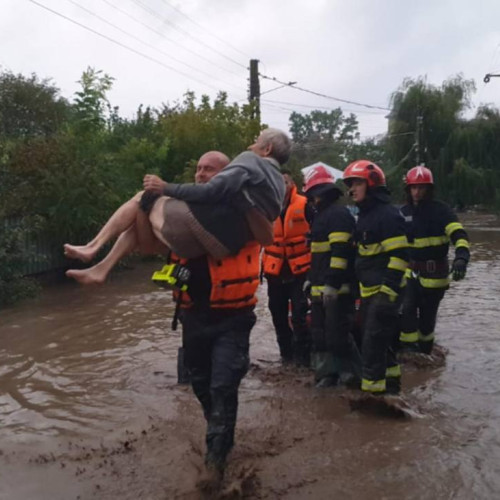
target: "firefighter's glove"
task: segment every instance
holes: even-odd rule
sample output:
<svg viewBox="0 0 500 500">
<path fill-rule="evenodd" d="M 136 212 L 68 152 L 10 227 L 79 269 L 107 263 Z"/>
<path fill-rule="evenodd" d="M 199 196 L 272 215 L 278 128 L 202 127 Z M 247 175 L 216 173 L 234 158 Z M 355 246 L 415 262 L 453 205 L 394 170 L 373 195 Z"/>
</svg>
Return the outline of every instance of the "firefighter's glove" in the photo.
<svg viewBox="0 0 500 500">
<path fill-rule="evenodd" d="M 399 305 L 396 300 L 396 297 L 390 296 L 389 294 L 382 292 L 378 292 L 375 298 L 376 315 L 383 320 L 396 320 L 398 313 Z"/>
<path fill-rule="evenodd" d="M 311 292 L 311 287 L 312 285 L 310 280 L 305 280 L 303 284 L 302 289 L 303 293 L 309 296 Z"/>
<path fill-rule="evenodd" d="M 461 258 L 456 258 L 458 259 L 455 259 L 452 265 L 452 276 L 454 281 L 459 281 L 465 278 L 467 267 L 467 262 L 466 260 Z"/>
<path fill-rule="evenodd" d="M 338 290 L 333 287 L 329 285 L 325 285 L 322 292 L 322 296 L 323 306 L 326 308 L 331 306 L 335 304 L 337 300 L 338 296 Z"/>
</svg>

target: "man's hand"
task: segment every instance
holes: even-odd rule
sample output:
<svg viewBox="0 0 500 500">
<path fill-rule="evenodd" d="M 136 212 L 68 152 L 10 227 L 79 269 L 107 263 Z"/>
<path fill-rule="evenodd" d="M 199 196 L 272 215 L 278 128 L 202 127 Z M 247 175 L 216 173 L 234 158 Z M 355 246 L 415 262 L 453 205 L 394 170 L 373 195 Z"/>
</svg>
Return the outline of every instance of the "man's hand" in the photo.
<svg viewBox="0 0 500 500">
<path fill-rule="evenodd" d="M 329 285 L 325 285 L 323 289 L 322 295 L 323 305 L 324 307 L 328 307 L 334 304 L 336 301 L 338 297 L 338 290 L 333 287 Z"/>
<path fill-rule="evenodd" d="M 452 265 L 452 272 L 453 280 L 455 281 L 459 281 L 465 278 L 467 268 L 467 264 L 466 260 L 460 258 L 456 258 L 458 259 L 455 259 Z"/>
<path fill-rule="evenodd" d="M 310 295 L 312 285 L 310 280 L 305 280 L 307 281 L 304 281 L 302 288 L 303 293 L 306 295 Z"/>
<path fill-rule="evenodd" d="M 164 181 L 159 177 L 155 175 L 147 174 L 143 180 L 143 184 L 144 190 L 152 192 L 159 194 L 163 194 L 164 190 L 168 183 Z"/>
</svg>

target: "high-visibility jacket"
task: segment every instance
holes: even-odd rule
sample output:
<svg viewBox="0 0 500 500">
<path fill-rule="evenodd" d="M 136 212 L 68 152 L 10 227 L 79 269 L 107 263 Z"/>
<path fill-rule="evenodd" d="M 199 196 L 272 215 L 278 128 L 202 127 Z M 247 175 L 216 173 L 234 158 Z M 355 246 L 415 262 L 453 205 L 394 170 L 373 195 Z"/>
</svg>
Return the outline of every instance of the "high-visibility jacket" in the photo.
<svg viewBox="0 0 500 500">
<path fill-rule="evenodd" d="M 295 186 L 291 190 L 290 202 L 285 212 L 284 218 L 278 217 L 274 222 L 274 239 L 273 244 L 264 248 L 263 263 L 263 271 L 265 275 L 279 276 L 286 260 L 293 275 L 297 275 L 302 274 L 308 271 L 310 267 L 311 257 L 310 250 L 307 244 L 307 234 L 309 231 L 309 225 L 306 219 L 305 213 L 305 209 L 307 201 L 306 197 L 298 194 Z"/>
<path fill-rule="evenodd" d="M 410 267 L 408 274 L 412 272 L 424 288 L 440 289 L 449 287 L 449 269 L 448 260 L 449 242 L 453 243 L 455 247 L 455 258 L 464 259 L 467 263 L 470 257 L 468 236 L 456 215 L 449 206 L 438 200 L 421 201 L 418 205 L 408 204 L 402 207 L 401 211 L 405 219 L 408 237 L 410 244 Z"/>
<path fill-rule="evenodd" d="M 340 294 L 353 293 L 352 284 L 354 280 L 354 255 L 353 234 L 355 226 L 355 219 L 346 207 L 332 203 L 327 206 L 321 207 L 315 215 L 312 225 L 311 238 L 312 263 L 308 278 L 311 283 L 311 294 L 313 298 L 321 295 L 325 285 L 329 285 L 338 290 Z"/>
<path fill-rule="evenodd" d="M 355 238 L 357 245 L 357 254 L 355 266 L 357 277 L 359 281 L 361 298 L 365 298 L 380 292 L 385 293 L 395 300 L 405 283 L 405 274 L 408 264 L 408 243 L 405 228 L 404 220 L 398 209 L 391 205 L 388 193 L 381 192 L 360 205 L 360 210 L 355 233 Z"/>
<path fill-rule="evenodd" d="M 255 305 L 258 300 L 255 295 L 259 284 L 260 260 L 261 245 L 254 241 L 246 244 L 235 256 L 229 256 L 220 260 L 210 256 L 206 257 L 208 265 L 210 284 L 209 305 L 210 309 L 238 309 Z M 188 284 L 188 292 L 181 292 L 181 306 L 185 308 L 191 307 L 193 303 L 189 295 L 189 281 Z M 170 259 L 183 265 L 189 265 L 188 261 L 172 255 Z M 190 280 L 198 280 L 199 276 L 192 275 Z M 178 298 L 178 292 L 174 292 L 174 297 Z"/>
</svg>

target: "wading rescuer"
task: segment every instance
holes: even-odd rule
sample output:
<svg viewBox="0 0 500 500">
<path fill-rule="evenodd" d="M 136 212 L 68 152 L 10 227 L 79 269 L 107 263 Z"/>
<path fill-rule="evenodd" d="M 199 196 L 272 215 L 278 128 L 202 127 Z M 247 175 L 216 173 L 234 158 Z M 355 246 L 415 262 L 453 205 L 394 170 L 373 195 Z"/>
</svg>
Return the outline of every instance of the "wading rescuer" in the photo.
<svg viewBox="0 0 500 500">
<path fill-rule="evenodd" d="M 184 360 L 190 373 L 193 390 L 202 407 L 207 424 L 206 439 L 205 471 L 199 482 L 201 488 L 207 490 L 217 490 L 222 479 L 228 455 L 233 446 L 238 406 L 238 391 L 240 383 L 249 368 L 249 337 L 256 320 L 254 309 L 257 300 L 255 295 L 259 284 L 261 246 L 256 241 L 248 242 L 236 255 L 218 259 L 208 256 L 179 261 L 191 271 L 187 292 L 181 292 Z M 282 141 L 279 135 L 269 142 L 268 154 L 283 161 L 287 161 L 290 151 L 290 143 Z"/>
<path fill-rule="evenodd" d="M 286 188 L 284 207 L 280 216 L 275 220 L 273 230 L 273 244 L 265 247 L 263 255 L 263 272 L 267 280 L 268 288 L 268 305 L 271 313 L 281 357 L 284 363 L 294 361 L 299 365 L 310 366 L 310 335 L 306 321 L 308 305 L 303 289 L 306 274 L 310 267 L 311 256 L 307 241 L 309 230 L 308 216 L 306 218 L 307 201 L 306 197 L 298 194 L 296 186 L 291 176 L 291 172 L 282 170 Z M 291 328 L 289 322 L 289 305 L 291 305 Z"/>
<path fill-rule="evenodd" d="M 312 366 L 315 372 L 315 379 L 317 387 L 326 387 L 341 384 L 350 384 L 359 379 L 359 360 L 356 368 L 356 349 L 350 336 L 354 312 L 354 291 L 352 285 L 355 280 L 353 266 L 354 255 L 353 236 L 355 225 L 354 217 L 346 207 L 336 203 L 343 192 L 336 186 L 334 177 L 322 165 L 313 168 L 306 174 L 304 192 L 317 209 L 311 227 L 311 267 L 305 287 L 311 297 L 311 311 L 312 315 L 311 330 L 313 343 Z"/>
<path fill-rule="evenodd" d="M 470 255 L 468 236 L 456 215 L 445 203 L 433 199 L 434 183 L 432 172 L 424 166 L 418 166 L 409 170 L 405 178 L 407 198 L 407 203 L 401 210 L 406 220 L 408 237 L 410 242 L 410 264 L 407 273 L 407 285 L 403 303 L 400 339 L 400 346 L 403 350 L 418 351 L 427 354 L 431 353 L 434 341 L 436 320 L 439 305 L 449 285 L 449 271 L 448 254 L 450 241 L 455 245 L 455 256 L 451 268 L 452 279 L 456 281 L 464 279 Z"/>
<path fill-rule="evenodd" d="M 138 249 L 143 253 L 162 253 L 158 246 L 163 247 L 163 254 L 168 249 L 185 258 L 194 258 L 207 254 L 220 259 L 236 253 L 249 241 L 257 240 L 263 244 L 270 244 L 272 240 L 272 223 L 280 215 L 286 187 L 278 166 L 289 158 L 281 152 L 290 150 L 291 142 L 288 136 L 280 130 L 270 128 L 263 131 L 248 151 L 240 154 L 218 175 L 205 184 L 170 184 L 154 175 L 146 175 L 143 182 L 145 193 L 139 193 L 116 211 L 92 241 L 83 246 L 63 245 L 66 257 L 88 261 L 92 260 L 103 245 L 114 237 L 124 235 L 103 260 L 91 268 L 83 270 L 68 270 L 65 274 L 83 284 L 102 283 L 114 265 L 124 256 Z"/>
<path fill-rule="evenodd" d="M 344 171 L 343 178 L 348 187 L 353 200 L 359 208 L 359 215 L 355 232 L 355 239 L 357 246 L 357 253 L 355 265 L 356 275 L 359 282 L 361 298 L 361 313 L 363 322 L 361 343 L 362 365 L 362 375 L 361 390 L 372 394 L 399 393 L 401 372 L 395 356 L 398 336 L 398 315 L 405 272 L 408 265 L 408 242 L 406 237 L 404 220 L 399 211 L 390 204 L 390 194 L 386 187 L 385 175 L 378 166 L 367 160 L 360 160 L 350 164 Z"/>
</svg>

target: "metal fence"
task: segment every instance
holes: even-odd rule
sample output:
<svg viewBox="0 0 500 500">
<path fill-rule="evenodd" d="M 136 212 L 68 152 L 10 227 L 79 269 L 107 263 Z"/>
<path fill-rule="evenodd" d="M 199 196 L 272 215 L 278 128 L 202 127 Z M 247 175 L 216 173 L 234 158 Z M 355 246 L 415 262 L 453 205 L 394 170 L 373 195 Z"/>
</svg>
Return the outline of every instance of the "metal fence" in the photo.
<svg viewBox="0 0 500 500">
<path fill-rule="evenodd" d="M 62 249 L 58 251 L 54 246 L 49 237 L 42 232 L 32 232 L 31 234 L 27 233 L 23 242 L 24 251 L 26 258 L 22 266 L 22 273 L 27 276 L 63 268 L 66 264 L 66 260 L 63 254 Z M 8 218 L 0 222 L 6 231 L 12 230 L 18 228 L 21 222 L 21 218 Z"/>
</svg>

